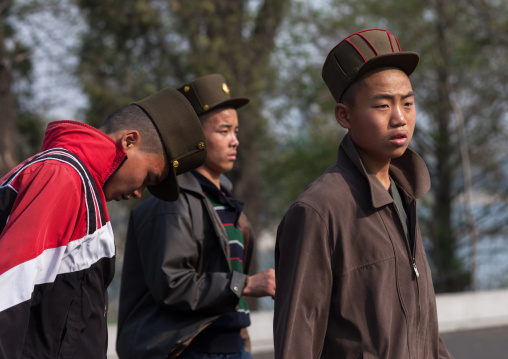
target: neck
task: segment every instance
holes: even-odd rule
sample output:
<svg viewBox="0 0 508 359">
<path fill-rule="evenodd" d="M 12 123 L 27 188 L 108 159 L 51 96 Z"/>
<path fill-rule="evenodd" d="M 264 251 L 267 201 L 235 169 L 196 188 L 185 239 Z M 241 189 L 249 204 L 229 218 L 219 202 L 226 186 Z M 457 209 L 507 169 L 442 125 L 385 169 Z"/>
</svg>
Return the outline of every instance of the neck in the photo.
<svg viewBox="0 0 508 359">
<path fill-rule="evenodd" d="M 372 166 L 372 164 L 367 163 L 362 160 L 367 170 L 370 174 L 374 174 L 375 176 L 380 182 L 385 189 L 388 190 L 390 189 L 391 183 L 389 175 L 389 168 L 390 162 L 382 166 Z"/>
<path fill-rule="evenodd" d="M 376 173 L 375 174 L 376 177 L 381 183 L 386 190 L 389 190 L 391 186 L 391 182 L 389 176 L 389 166 L 387 166 L 385 171 L 385 169 Z"/>
<path fill-rule="evenodd" d="M 216 187 L 220 189 L 220 174 L 214 173 L 213 173 L 203 166 L 200 167 L 196 169 L 201 175 L 202 175 L 212 182 Z"/>
</svg>

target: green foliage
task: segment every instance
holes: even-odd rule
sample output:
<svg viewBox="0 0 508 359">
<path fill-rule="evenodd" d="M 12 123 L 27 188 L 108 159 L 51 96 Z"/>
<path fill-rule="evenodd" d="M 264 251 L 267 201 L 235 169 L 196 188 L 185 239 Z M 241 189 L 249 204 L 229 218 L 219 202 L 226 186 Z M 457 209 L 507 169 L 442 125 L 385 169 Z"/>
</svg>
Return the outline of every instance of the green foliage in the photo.
<svg viewBox="0 0 508 359">
<path fill-rule="evenodd" d="M 262 212 L 264 225 L 273 226 L 297 195 L 335 161 L 337 147 L 342 134 L 333 116 L 334 102 L 320 76 L 322 64 L 329 50 L 348 34 L 367 28 L 385 28 L 398 36 L 402 49 L 417 51 L 421 56 L 420 66 L 411 77 L 416 96 L 419 118 L 412 146 L 424 157 L 432 177 L 433 190 L 421 200 L 420 225 L 428 245 L 437 291 L 460 290 L 467 288 L 468 269 L 457 250 L 469 239 L 463 208 L 464 184 L 457 127 L 457 111 L 453 104 L 458 103 L 465 123 L 472 165 L 474 192 L 482 197 L 495 195 L 496 201 L 481 202 L 475 213 L 483 237 L 492 236 L 505 229 L 505 221 L 491 221 L 493 203 L 506 209 L 508 194 L 505 153 L 508 72 L 504 69 L 508 46 L 508 8 L 500 1 L 430 0 L 417 2 L 406 0 L 389 0 L 385 1 L 327 0 L 316 2 L 289 0 L 254 1 L 112 0 L 78 0 L 89 28 L 83 34 L 80 52 L 81 62 L 77 73 L 92 105 L 85 115 L 88 122 L 97 126 L 111 111 L 167 86 L 176 87 L 187 81 L 210 72 L 220 72 L 227 78 L 234 95 L 251 97 L 251 103 L 240 111 L 240 146 L 239 159 L 231 175 L 239 197 L 246 202 L 248 213 L 254 218 Z"/>
<path fill-rule="evenodd" d="M 326 123 L 321 119 L 315 119 L 312 123 L 298 128 L 298 132 L 283 142 L 273 143 L 263 151 L 263 190 L 265 207 L 263 213 L 264 224 L 269 225 L 277 224 L 291 204 L 306 188 L 313 181 L 319 177 L 328 167 L 336 162 L 338 146 L 345 131 L 340 131 L 338 123 Z"/>
<path fill-rule="evenodd" d="M 153 8 L 149 6 L 149 2 L 132 0 L 119 2 L 115 0 L 97 1 L 84 1 L 77 1 L 88 25 L 88 30 L 83 33 L 79 52 L 80 64 L 77 73 L 91 105 L 86 114 L 86 121 L 91 124 L 97 126 L 112 112 L 163 87 L 162 79 L 158 77 L 162 67 L 167 66 L 164 55 L 157 38 L 157 32 L 162 30 L 162 19 L 160 14 Z"/>
<path fill-rule="evenodd" d="M 280 58 L 290 58 L 289 62 L 281 65 L 285 101 L 278 104 L 281 108 L 292 106 L 290 113 L 307 113 L 309 108 L 316 107 L 324 114 L 333 113 L 333 106 L 319 76 L 322 64 L 329 50 L 348 34 L 368 28 L 385 28 L 397 36 L 403 50 L 418 51 L 421 56 L 420 65 L 411 77 L 416 96 L 419 118 L 412 145 L 426 160 L 432 179 L 432 190 L 422 201 L 420 225 L 428 243 L 430 257 L 433 264 L 437 291 L 459 291 L 467 288 L 469 273 L 459 252 L 459 236 L 467 238 L 467 229 L 460 198 L 464 191 L 464 185 L 457 127 L 457 116 L 464 116 L 473 170 L 474 191 L 481 196 L 495 193 L 503 208 L 507 208 L 506 147 L 501 145 L 507 134 L 506 117 L 508 89 L 504 61 L 507 57 L 507 23 L 508 7 L 502 2 L 493 1 L 433 0 L 419 2 L 394 0 L 382 1 L 329 0 L 317 4 L 301 1 L 295 1 L 280 47 Z M 491 221 L 487 204 L 475 212 L 484 237 L 502 229 L 498 222 Z M 459 104 L 461 115 L 452 106 L 454 100 Z M 318 141 L 306 147 L 320 146 Z"/>
<path fill-rule="evenodd" d="M 31 113 L 19 113 L 17 120 L 17 127 L 19 134 L 18 149 L 21 160 L 27 158 L 39 152 L 41 148 L 44 136 L 44 125 L 41 118 Z"/>
<path fill-rule="evenodd" d="M 78 3 L 86 19 L 88 28 L 83 34 L 80 50 L 80 63 L 77 73 L 91 105 L 86 114 L 86 121 L 94 125 L 100 124 L 105 117 L 116 109 L 148 95 L 165 87 L 178 87 L 190 80 L 209 73 L 223 73 L 234 96 L 248 96 L 252 102 L 240 111 L 240 148 L 237 164 L 229 175 L 235 184 L 236 194 L 246 202 L 246 210 L 257 229 L 260 202 L 258 150 L 266 137 L 266 122 L 261 113 L 264 99 L 261 94 L 268 94 L 277 80 L 278 72 L 270 65 L 270 56 L 274 47 L 275 37 L 285 8 L 290 0 L 241 1 L 201 0 L 189 2 L 185 1 L 128 0 L 120 2 L 116 0 L 80 0 Z"/>
<path fill-rule="evenodd" d="M 32 50 L 25 40 L 18 32 L 16 24 L 20 23 L 29 12 L 30 8 L 14 2 L 4 1 L 0 6 L 0 106 L 1 110 L 0 133 L 0 176 L 6 173 L 21 161 L 27 155 L 31 155 L 37 151 L 38 142 L 33 136 L 40 136 L 40 117 L 33 114 L 26 104 L 31 100 L 32 64 Z M 27 119 L 31 122 L 30 126 L 25 126 Z"/>
</svg>

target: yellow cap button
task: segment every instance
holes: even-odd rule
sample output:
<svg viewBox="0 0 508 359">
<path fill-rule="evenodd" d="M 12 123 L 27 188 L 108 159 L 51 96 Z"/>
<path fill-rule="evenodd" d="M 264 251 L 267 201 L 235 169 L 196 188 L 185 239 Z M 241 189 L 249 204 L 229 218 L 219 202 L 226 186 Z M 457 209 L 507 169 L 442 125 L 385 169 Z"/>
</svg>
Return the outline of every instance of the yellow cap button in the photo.
<svg viewBox="0 0 508 359">
<path fill-rule="evenodd" d="M 209 105 L 204 105 L 203 107 L 204 111 L 207 111 L 209 109 Z"/>
<path fill-rule="evenodd" d="M 184 92 L 188 92 L 190 89 L 190 87 L 189 86 L 185 86 L 184 88 Z"/>
<path fill-rule="evenodd" d="M 224 93 L 229 94 L 230 92 L 228 85 L 225 83 L 222 84 L 222 88 L 224 92 Z"/>
<path fill-rule="evenodd" d="M 173 160 L 173 167 L 177 168 L 179 166 L 179 162 L 175 160 L 174 162 Z"/>
<path fill-rule="evenodd" d="M 202 150 L 206 147 L 205 146 L 204 142 L 200 142 L 198 145 L 198 147 L 201 151 Z"/>
</svg>

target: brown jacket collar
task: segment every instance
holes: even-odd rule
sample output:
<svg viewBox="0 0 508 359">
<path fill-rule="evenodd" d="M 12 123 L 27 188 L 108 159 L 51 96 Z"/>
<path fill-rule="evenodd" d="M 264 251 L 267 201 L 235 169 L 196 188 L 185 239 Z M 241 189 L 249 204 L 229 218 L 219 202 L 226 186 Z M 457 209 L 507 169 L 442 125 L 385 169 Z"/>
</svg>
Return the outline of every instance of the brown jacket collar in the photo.
<svg viewBox="0 0 508 359">
<path fill-rule="evenodd" d="M 430 177 L 426 166 L 422 158 L 415 152 L 408 148 L 403 155 L 392 160 L 390 166 L 390 175 L 399 186 L 410 195 L 418 199 L 426 193 L 430 188 Z M 393 202 L 393 199 L 375 176 L 374 174 L 368 173 L 361 160 L 354 144 L 349 134 L 346 134 L 339 147 L 337 165 L 351 170 L 349 164 L 353 165 L 368 182 L 371 195 L 372 204 L 376 209 Z"/>
</svg>

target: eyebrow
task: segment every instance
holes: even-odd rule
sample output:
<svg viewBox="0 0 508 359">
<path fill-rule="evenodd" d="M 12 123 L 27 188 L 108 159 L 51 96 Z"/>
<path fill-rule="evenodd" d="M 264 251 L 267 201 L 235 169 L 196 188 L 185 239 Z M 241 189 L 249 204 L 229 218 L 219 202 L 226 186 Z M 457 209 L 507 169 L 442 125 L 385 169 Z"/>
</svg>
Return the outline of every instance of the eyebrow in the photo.
<svg viewBox="0 0 508 359">
<path fill-rule="evenodd" d="M 373 97 L 373 99 L 392 99 L 396 97 L 396 95 L 386 94 L 378 94 Z M 402 99 L 405 99 L 409 97 L 413 97 L 415 92 L 411 91 L 404 95 L 402 95 Z"/>
<path fill-rule="evenodd" d="M 220 124 L 218 128 L 218 129 L 222 129 L 226 128 L 228 129 L 233 128 L 233 125 L 232 124 L 224 123 L 222 124 Z M 240 126 L 236 126 L 235 129 L 238 129 L 239 127 Z"/>
</svg>

